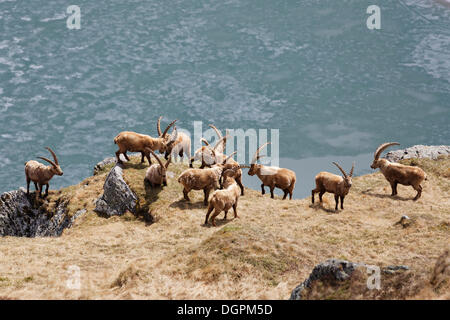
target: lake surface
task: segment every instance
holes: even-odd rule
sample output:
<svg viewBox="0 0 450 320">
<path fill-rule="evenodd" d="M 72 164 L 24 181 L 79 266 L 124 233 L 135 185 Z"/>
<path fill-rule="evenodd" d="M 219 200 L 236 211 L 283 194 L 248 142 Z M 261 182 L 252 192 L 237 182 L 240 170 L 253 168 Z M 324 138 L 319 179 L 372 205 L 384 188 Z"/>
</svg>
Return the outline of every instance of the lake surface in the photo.
<svg viewBox="0 0 450 320">
<path fill-rule="evenodd" d="M 308 196 L 314 184 L 313 175 L 323 170 L 339 173 L 330 161 L 340 161 L 347 171 L 356 160 L 356 175 L 371 172 L 369 165 L 375 148 L 384 141 L 398 141 L 405 147 L 417 144 L 449 144 L 450 78 L 450 6 L 447 1 L 418 0 L 386 1 L 287 0 L 157 1 L 75 1 L 81 9 L 81 30 L 70 30 L 66 27 L 68 1 L 34 1 L 0 0 L 0 193 L 25 185 L 23 163 L 38 156 L 49 156 L 44 147 L 49 145 L 58 153 L 65 175 L 51 180 L 52 189 L 73 184 L 92 174 L 94 164 L 117 151 L 112 139 L 123 129 L 156 135 L 156 119 L 163 114 L 164 124 L 173 119 L 180 119 L 177 127 L 192 130 L 194 121 L 203 121 L 205 128 L 210 122 L 222 129 L 229 128 L 280 129 L 280 165 L 294 169 L 297 173 L 296 198 Z M 377 4 L 381 10 L 381 30 L 369 30 L 366 25 L 368 5 Z M 258 178 L 245 176 L 245 184 L 260 189 Z"/>
</svg>

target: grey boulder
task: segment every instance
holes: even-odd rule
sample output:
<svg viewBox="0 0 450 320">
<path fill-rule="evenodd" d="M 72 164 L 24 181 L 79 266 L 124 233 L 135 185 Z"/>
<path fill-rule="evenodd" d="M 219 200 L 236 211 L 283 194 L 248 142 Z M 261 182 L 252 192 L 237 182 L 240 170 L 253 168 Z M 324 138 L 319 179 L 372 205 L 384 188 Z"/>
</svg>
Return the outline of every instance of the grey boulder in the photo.
<svg viewBox="0 0 450 320">
<path fill-rule="evenodd" d="M 116 165 L 109 173 L 105 181 L 103 188 L 103 193 L 96 202 L 95 212 L 109 216 L 118 215 L 123 215 L 127 210 L 135 214 L 136 212 L 136 207 L 138 198 L 123 179 L 123 170 L 120 165 Z"/>
<path fill-rule="evenodd" d="M 443 145 L 439 146 L 434 146 L 416 145 L 405 149 L 389 151 L 385 156 L 386 159 L 392 162 L 397 162 L 400 160 L 414 158 L 423 158 L 436 159 L 442 155 L 450 155 L 450 146 Z"/>
</svg>

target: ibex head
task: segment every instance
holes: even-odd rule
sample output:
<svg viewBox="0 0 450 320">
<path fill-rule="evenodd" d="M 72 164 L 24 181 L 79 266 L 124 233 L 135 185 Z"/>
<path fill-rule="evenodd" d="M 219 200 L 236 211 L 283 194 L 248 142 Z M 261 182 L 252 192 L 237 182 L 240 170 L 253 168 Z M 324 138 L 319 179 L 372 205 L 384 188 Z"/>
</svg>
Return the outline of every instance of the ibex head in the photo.
<svg viewBox="0 0 450 320">
<path fill-rule="evenodd" d="M 173 148 L 178 137 L 178 130 L 176 129 L 176 125 L 175 125 L 172 133 L 170 136 L 166 145 L 165 155 L 164 156 L 165 160 L 168 160 L 172 153 Z"/>
<path fill-rule="evenodd" d="M 148 149 L 147 149 L 159 163 L 158 172 L 161 178 L 160 184 L 166 186 L 167 186 L 167 170 L 172 158 L 170 157 L 168 161 L 164 164 L 162 162 L 159 158 L 152 150 Z"/>
<path fill-rule="evenodd" d="M 256 163 L 260 158 L 265 157 L 260 155 L 261 150 L 271 143 L 270 142 L 266 142 L 266 143 L 259 147 L 255 153 L 252 159 L 250 166 L 250 170 L 248 171 L 248 175 L 252 176 L 256 174 L 258 169 L 261 165 L 260 165 Z"/>
<path fill-rule="evenodd" d="M 56 155 L 51 148 L 47 147 L 45 148 L 52 154 L 54 161 L 49 160 L 48 158 L 42 157 L 37 157 L 51 164 L 51 169 L 52 173 L 56 175 L 61 176 L 63 175 L 63 172 L 60 166 L 57 158 Z"/>
<path fill-rule="evenodd" d="M 379 159 L 380 156 L 383 151 L 390 146 L 395 145 L 400 145 L 399 143 L 395 142 L 387 142 L 389 143 L 384 143 L 379 146 L 376 150 L 374 154 L 374 159 L 372 165 L 371 163 L 371 168 L 374 169 L 376 169 L 385 166 L 388 162 L 388 160 L 384 159 Z"/>
<path fill-rule="evenodd" d="M 342 175 L 345 187 L 350 188 L 352 185 L 352 179 L 355 163 L 353 163 L 352 167 L 349 173 L 347 174 L 338 163 L 334 162 L 332 163 L 337 166 L 342 173 Z"/>
<path fill-rule="evenodd" d="M 170 141 L 170 136 L 167 135 L 167 133 L 171 126 L 175 124 L 177 120 L 172 121 L 162 133 L 161 131 L 160 122 L 162 118 L 162 116 L 160 116 L 157 122 L 157 128 L 158 134 L 160 139 L 162 139 L 162 142 L 159 146 L 159 147 L 158 151 L 161 153 L 165 153 L 166 149 L 167 149 L 167 145 Z"/>
</svg>

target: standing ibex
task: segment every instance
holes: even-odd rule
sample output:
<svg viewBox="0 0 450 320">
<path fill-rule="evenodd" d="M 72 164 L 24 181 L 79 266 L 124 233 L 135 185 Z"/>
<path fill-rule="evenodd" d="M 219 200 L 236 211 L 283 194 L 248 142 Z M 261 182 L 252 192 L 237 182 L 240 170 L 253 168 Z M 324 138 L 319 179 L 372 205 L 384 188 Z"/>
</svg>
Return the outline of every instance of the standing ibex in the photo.
<svg viewBox="0 0 450 320">
<path fill-rule="evenodd" d="M 118 145 L 119 149 L 116 153 L 117 163 L 123 163 L 119 156 L 122 152 L 128 162 L 130 160 L 127 155 L 127 151 L 134 152 L 140 152 L 142 156 L 141 163 L 145 162 L 143 161 L 145 156 L 151 166 L 150 152 L 146 151 L 147 148 L 154 151 L 159 150 L 160 153 L 164 153 L 170 141 L 167 135 L 169 128 L 174 125 L 177 120 L 173 120 L 168 126 L 162 134 L 157 138 L 129 131 L 125 131 L 118 134 L 114 139 L 114 143 Z M 158 121 L 158 128 L 159 126 L 159 120 Z"/>
<path fill-rule="evenodd" d="M 167 186 L 167 179 L 166 174 L 168 167 L 171 162 L 172 158 L 170 156 L 164 165 L 159 158 L 152 150 L 148 149 L 146 151 L 152 154 L 159 164 L 153 164 L 147 169 L 144 181 L 148 182 L 151 186 L 153 188 L 154 186 L 161 185 Z"/>
<path fill-rule="evenodd" d="M 392 191 L 391 196 L 397 195 L 397 184 L 407 185 L 411 185 L 417 192 L 417 194 L 413 200 L 416 200 L 420 198 L 422 192 L 422 188 L 421 184 L 423 180 L 427 180 L 427 176 L 425 172 L 419 167 L 409 166 L 397 163 L 393 163 L 385 159 L 378 159 L 383 151 L 390 146 L 395 145 L 400 145 L 396 142 L 389 142 L 380 145 L 375 152 L 374 156 L 374 160 L 371 166 L 372 169 L 380 168 L 381 173 L 382 173 L 391 186 Z"/>
<path fill-rule="evenodd" d="M 262 183 L 261 188 L 263 196 L 265 193 L 264 187 L 269 185 L 272 200 L 274 197 L 274 191 L 275 187 L 282 189 L 284 192 L 283 201 L 289 193 L 290 199 L 292 199 L 293 192 L 295 185 L 296 179 L 296 175 L 294 171 L 288 169 L 270 166 L 265 166 L 261 164 L 256 163 L 262 156 L 259 155 L 260 151 L 271 142 L 267 142 L 259 148 L 258 148 L 253 157 L 248 174 L 252 176 L 256 174 Z M 245 166 L 241 166 L 242 169 Z"/>
<path fill-rule="evenodd" d="M 191 168 L 193 160 L 201 160 L 201 164 L 200 168 L 209 167 L 215 164 L 224 164 L 224 170 L 231 169 L 236 169 L 236 174 L 234 178 L 241 190 L 241 195 L 244 195 L 244 187 L 242 181 L 242 171 L 240 165 L 233 158 L 229 156 L 227 157 L 223 152 L 225 148 L 227 137 L 228 139 L 230 135 L 222 136 L 219 130 L 214 126 L 210 125 L 216 132 L 219 138 L 214 147 L 212 148 L 206 139 L 202 138 L 201 141 L 206 145 L 198 149 L 195 154 L 191 161 Z"/>
<path fill-rule="evenodd" d="M 49 182 L 53 177 L 54 175 L 63 176 L 63 171 L 62 171 L 55 153 L 49 147 L 45 148 L 52 154 L 54 161 L 49 160 L 48 158 L 42 157 L 37 157 L 51 164 L 51 166 L 45 166 L 45 165 L 33 160 L 31 160 L 25 163 L 25 171 L 27 186 L 27 195 L 29 195 L 29 190 L 30 182 L 33 181 L 35 185 L 36 191 L 36 203 L 41 195 L 42 190 L 43 186 L 46 186 L 45 196 L 49 195 L 48 194 L 49 188 Z"/>
<path fill-rule="evenodd" d="M 228 211 L 233 207 L 234 213 L 234 218 L 238 218 L 237 211 L 237 206 L 240 193 L 240 190 L 234 178 L 237 172 L 237 169 L 227 169 L 222 173 L 223 182 L 221 186 L 222 190 L 217 190 L 213 192 L 209 205 L 205 219 L 205 225 L 207 225 L 209 217 L 212 211 L 215 210 L 211 218 L 212 225 L 216 227 L 215 219 L 223 210 L 225 213 L 224 219 L 226 219 Z"/>
<path fill-rule="evenodd" d="M 343 205 L 345 196 L 347 195 L 352 185 L 352 177 L 354 169 L 354 163 L 352 166 L 350 173 L 348 174 L 344 171 L 340 165 L 335 162 L 333 162 L 339 169 L 342 173 L 343 177 L 327 172 L 321 172 L 315 176 L 315 180 L 316 184 L 316 188 L 312 190 L 312 202 L 314 205 L 314 197 L 315 193 L 319 193 L 319 199 L 322 203 L 322 197 L 325 192 L 333 193 L 335 200 L 335 210 L 339 210 L 338 209 L 339 196 L 341 200 L 341 209 L 344 209 Z"/>
<path fill-rule="evenodd" d="M 191 190 L 204 190 L 204 204 L 206 205 L 208 202 L 209 195 L 211 191 L 220 188 L 220 180 L 222 175 L 223 169 L 223 164 L 216 164 L 210 167 L 212 168 L 202 169 L 190 168 L 182 172 L 178 178 L 178 182 L 183 185 L 183 194 L 185 200 L 190 201 L 188 194 Z M 235 152 L 229 156 L 225 159 L 223 163 L 225 163 L 228 158 L 232 157 L 235 153 Z"/>
</svg>

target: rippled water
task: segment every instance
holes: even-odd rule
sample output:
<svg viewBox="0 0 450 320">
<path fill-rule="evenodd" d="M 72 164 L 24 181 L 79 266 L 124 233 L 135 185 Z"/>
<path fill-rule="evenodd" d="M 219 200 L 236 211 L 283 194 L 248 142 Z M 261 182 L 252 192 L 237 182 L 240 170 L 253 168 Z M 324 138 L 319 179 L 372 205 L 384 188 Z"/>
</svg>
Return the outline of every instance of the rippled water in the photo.
<svg viewBox="0 0 450 320">
<path fill-rule="evenodd" d="M 94 163 L 115 152 L 114 135 L 125 129 L 155 135 L 155 120 L 162 114 L 166 120 L 180 118 L 178 126 L 191 130 L 195 119 L 214 124 L 221 128 L 280 128 L 281 165 L 296 169 L 298 177 L 296 197 L 307 196 L 313 184 L 312 177 L 320 170 L 335 170 L 329 161 L 340 160 L 346 168 L 356 158 L 358 174 L 369 172 L 368 164 L 372 153 L 378 144 L 387 140 L 397 140 L 405 147 L 414 144 L 448 144 L 450 139 L 449 122 L 450 92 L 450 6 L 443 5 L 446 1 L 419 0 L 377 1 L 381 9 L 381 30 L 368 30 L 366 9 L 373 1 L 298 0 L 146 1 L 76 1 L 81 9 L 81 30 L 66 29 L 66 1 L 28 1 L 0 0 L 0 148 L 2 155 L 0 163 L 0 192 L 24 186 L 23 162 L 39 155 L 46 155 L 45 146 L 52 146 L 60 156 L 65 175 L 52 180 L 52 188 L 73 184 L 90 175 Z M 258 180 L 246 177 L 246 184 L 258 187 Z"/>
</svg>

